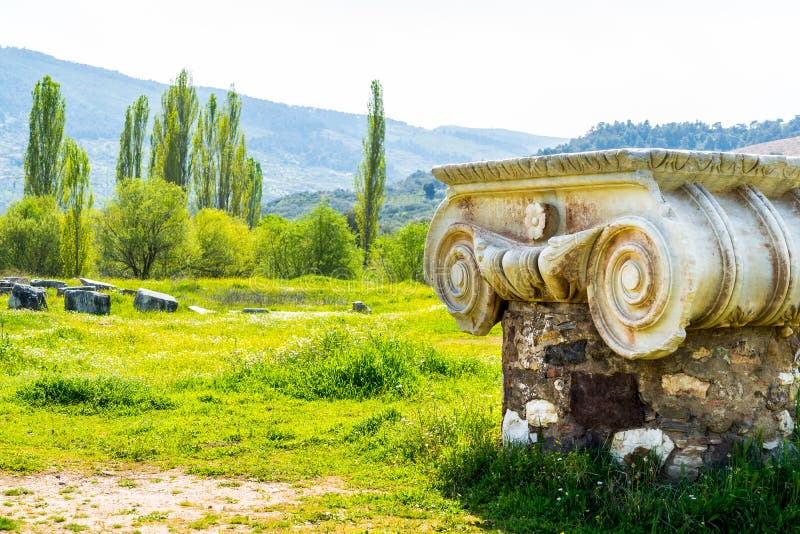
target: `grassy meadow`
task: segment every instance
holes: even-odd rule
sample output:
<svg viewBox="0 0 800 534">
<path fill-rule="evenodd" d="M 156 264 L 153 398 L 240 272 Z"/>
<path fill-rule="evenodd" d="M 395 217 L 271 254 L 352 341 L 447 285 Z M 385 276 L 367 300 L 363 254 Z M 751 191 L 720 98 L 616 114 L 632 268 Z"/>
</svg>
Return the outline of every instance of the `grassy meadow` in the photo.
<svg viewBox="0 0 800 534">
<path fill-rule="evenodd" d="M 773 462 L 758 463 L 755 446 L 739 450 L 728 467 L 704 474 L 697 482 L 667 483 L 657 478 L 652 462 L 618 468 L 604 451 L 546 455 L 536 448 L 517 450 L 500 448 L 501 334 L 499 326 L 481 339 L 460 332 L 428 286 L 408 283 L 391 285 L 310 277 L 286 281 L 259 279 L 147 281 L 142 286 L 174 295 L 181 305 L 175 314 L 141 314 L 132 307 L 133 297 L 112 292 L 112 315 L 94 316 L 64 312 L 61 299 L 48 289 L 49 312 L 6 311 L 6 297 L 0 297 L 0 471 L 22 473 L 59 469 L 98 472 L 108 469 L 183 469 L 192 474 L 308 484 L 334 477 L 348 490 L 279 506 L 277 520 L 247 525 L 253 530 L 379 531 L 630 532 L 717 530 L 790 530 L 800 524 L 800 465 L 790 444 Z M 369 316 L 348 312 L 353 300 L 364 300 L 374 311 Z M 0 509 L 0 531 L 22 526 Z M 241 314 L 242 307 L 268 307 L 268 314 Z M 218 312 L 201 316 L 186 308 L 194 304 Z M 119 279 L 118 286 L 136 290 L 140 282 Z M 6 490 L 7 510 L 14 505 Z M 226 517 L 216 519 L 224 530 Z"/>
</svg>

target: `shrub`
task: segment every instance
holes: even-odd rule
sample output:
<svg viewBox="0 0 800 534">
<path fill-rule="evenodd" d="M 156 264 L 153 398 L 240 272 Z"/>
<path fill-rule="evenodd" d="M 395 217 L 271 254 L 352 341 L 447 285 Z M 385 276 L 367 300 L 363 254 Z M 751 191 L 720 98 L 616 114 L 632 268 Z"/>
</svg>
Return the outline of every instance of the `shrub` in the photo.
<svg viewBox="0 0 800 534">
<path fill-rule="evenodd" d="M 234 276 L 243 274 L 252 270 L 251 259 L 251 242 L 249 229 L 243 222 L 230 216 L 221 210 L 211 209 L 203 209 L 192 218 L 192 237 L 198 248 L 197 255 L 192 264 L 192 269 L 196 275 L 213 277 Z"/>
<path fill-rule="evenodd" d="M 398 282 L 406 280 L 411 280 L 420 282 L 424 281 L 423 267 L 424 247 L 428 230 L 428 223 L 414 222 L 403 227 L 393 234 L 383 234 L 376 240 L 373 253 L 373 265 L 383 277 L 390 282 Z"/>
<path fill-rule="evenodd" d="M 166 409 L 174 407 L 171 401 L 154 393 L 148 386 L 139 381 L 114 377 L 73 377 L 47 376 L 21 387 L 16 393 L 16 398 L 20 401 L 36 407 L 74 407 L 81 413 L 88 414 L 106 411 L 131 412 L 135 413 L 155 409 Z"/>
<path fill-rule="evenodd" d="M 0 262 L 4 268 L 33 274 L 57 276 L 61 274 L 63 266 L 60 253 L 61 231 L 63 217 L 58 210 L 54 197 L 49 196 L 35 197 L 29 196 L 11 205 L 6 214 L 0 221 L 0 254 L 2 258 Z"/>
</svg>

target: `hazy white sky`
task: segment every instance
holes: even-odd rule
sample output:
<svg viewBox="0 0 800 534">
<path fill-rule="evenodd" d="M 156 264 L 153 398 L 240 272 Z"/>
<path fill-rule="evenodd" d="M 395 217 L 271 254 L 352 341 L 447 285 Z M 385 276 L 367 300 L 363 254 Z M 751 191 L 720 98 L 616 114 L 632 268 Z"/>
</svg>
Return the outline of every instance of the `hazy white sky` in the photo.
<svg viewBox="0 0 800 534">
<path fill-rule="evenodd" d="M 167 82 L 184 66 L 191 70 L 196 84 L 225 87 L 234 82 L 240 93 L 281 102 L 365 113 L 370 79 L 379 78 L 384 86 L 386 115 L 426 128 L 446 124 L 506 128 L 547 135 L 576 136 L 600 121 L 627 120 L 660 122 L 698 120 L 726 125 L 781 117 L 787 119 L 800 113 L 800 7 L 798 0 L 654 1 L 418 0 L 204 1 L 140 0 L 136 2 L 40 0 L 0 0 L 0 45 L 29 48 L 65 59 L 116 70 L 132 76 Z"/>
</svg>

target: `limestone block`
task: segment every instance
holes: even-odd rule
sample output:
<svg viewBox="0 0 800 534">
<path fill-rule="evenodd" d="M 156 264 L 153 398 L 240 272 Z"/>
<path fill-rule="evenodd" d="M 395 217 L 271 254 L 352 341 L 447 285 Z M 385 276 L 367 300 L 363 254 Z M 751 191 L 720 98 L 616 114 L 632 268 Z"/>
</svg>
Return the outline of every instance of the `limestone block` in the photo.
<svg viewBox="0 0 800 534">
<path fill-rule="evenodd" d="M 529 444 L 529 431 L 527 421 L 521 419 L 515 411 L 511 410 L 507 410 L 504 416 L 502 426 L 502 439 L 504 445 L 519 446 Z"/>
<path fill-rule="evenodd" d="M 658 429 L 639 428 L 618 432 L 614 435 L 610 452 L 615 459 L 622 463 L 630 463 L 634 457 L 646 458 L 652 450 L 659 458 L 662 466 L 674 448 L 674 443 L 662 430 Z"/>
<path fill-rule="evenodd" d="M 68 284 L 65 282 L 58 280 L 48 280 L 32 279 L 29 284 L 34 287 L 54 288 L 56 289 L 66 287 Z"/>
<path fill-rule="evenodd" d="M 47 310 L 47 306 L 45 289 L 41 287 L 33 287 L 28 285 L 16 284 L 13 287 L 8 300 L 8 309 L 27 309 L 36 311 Z"/>
<path fill-rule="evenodd" d="M 64 304 L 65 310 L 98 315 L 106 315 L 110 313 L 110 296 L 105 294 L 94 291 L 81 290 L 79 291 L 73 290 L 64 293 Z"/>
<path fill-rule="evenodd" d="M 175 312 L 178 306 L 176 299 L 170 295 L 165 294 L 141 288 L 137 292 L 134 301 L 134 307 L 141 312 L 157 311 L 168 312 Z"/>
<path fill-rule="evenodd" d="M 783 410 L 776 415 L 778 422 L 778 426 L 779 430 L 785 434 L 789 434 L 793 432 L 795 428 L 795 423 L 791 415 L 787 410 Z"/>
<path fill-rule="evenodd" d="M 558 423 L 558 417 L 557 410 L 554 404 L 546 400 L 538 399 L 528 401 L 525 406 L 527 423 L 534 427 L 544 427 Z"/>
<path fill-rule="evenodd" d="M 189 310 L 202 315 L 215 313 L 215 311 L 196 306 L 193 305 L 188 307 Z"/>
<path fill-rule="evenodd" d="M 706 398 L 707 392 L 710 384 L 684 373 L 678 373 L 676 374 L 664 375 L 661 380 L 663 391 L 669 395 L 680 396 L 687 395 L 702 399 Z"/>
<path fill-rule="evenodd" d="M 86 278 L 79 278 L 80 282 L 85 286 L 93 286 L 97 290 L 101 291 L 115 289 L 116 286 L 107 283 Z"/>
<path fill-rule="evenodd" d="M 94 291 L 96 290 L 95 286 L 67 286 L 63 287 L 57 288 L 57 296 L 63 296 L 66 292 L 71 291 Z"/>
<path fill-rule="evenodd" d="M 370 314 L 372 309 L 362 301 L 353 301 L 351 311 L 359 313 Z"/>
<path fill-rule="evenodd" d="M 784 337 L 800 323 L 800 221 L 795 207 L 800 197 L 800 158 L 656 149 L 622 149 L 441 166 L 432 170 L 436 178 L 448 185 L 447 196 L 434 214 L 425 247 L 425 276 L 462 330 L 484 336 L 498 320 L 507 301 L 580 303 L 587 305 L 599 335 L 614 352 L 628 359 L 658 359 L 676 351 L 685 340 L 687 327 L 695 330 L 725 327 L 772 326 Z M 750 360 L 738 352 L 731 360 L 749 365 Z M 698 359 L 706 358 L 706 348 L 695 353 Z"/>
</svg>

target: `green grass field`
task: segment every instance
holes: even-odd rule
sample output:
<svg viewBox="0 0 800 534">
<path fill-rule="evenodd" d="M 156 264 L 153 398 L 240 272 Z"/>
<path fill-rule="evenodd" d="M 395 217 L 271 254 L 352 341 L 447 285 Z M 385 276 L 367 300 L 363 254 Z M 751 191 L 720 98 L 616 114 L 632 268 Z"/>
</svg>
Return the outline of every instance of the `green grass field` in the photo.
<svg viewBox="0 0 800 534">
<path fill-rule="evenodd" d="M 387 531 L 471 531 L 550 532 L 607 531 L 790 530 L 800 524 L 800 464 L 789 446 L 781 457 L 762 465 L 750 450 L 741 451 L 727 468 L 709 472 L 694 483 L 662 483 L 647 462 L 626 469 L 613 464 L 604 451 L 546 455 L 537 449 L 505 450 L 499 446 L 501 393 L 500 328 L 481 338 L 460 333 L 429 287 L 416 284 L 381 285 L 313 277 L 286 282 L 260 279 L 148 281 L 143 286 L 175 295 L 181 305 L 175 314 L 141 314 L 132 307 L 132 297 L 114 293 L 110 317 L 65 313 L 61 299 L 48 292 L 49 312 L 8 311 L 1 297 L 0 382 L 0 471 L 23 473 L 56 469 L 98 472 L 106 469 L 179 468 L 203 476 L 224 476 L 305 484 L 325 476 L 340 479 L 349 491 L 315 497 L 280 507 L 280 519 L 252 526 L 252 530 Z M 374 310 L 370 316 L 348 312 L 353 300 L 363 300 Z M 269 307 L 270 314 L 240 314 L 241 307 Z M 0 511 L 0 530 L 20 527 Z M 202 316 L 186 309 L 195 304 L 218 312 Z M 119 280 L 117 285 L 136 290 L 139 282 Z"/>
</svg>

